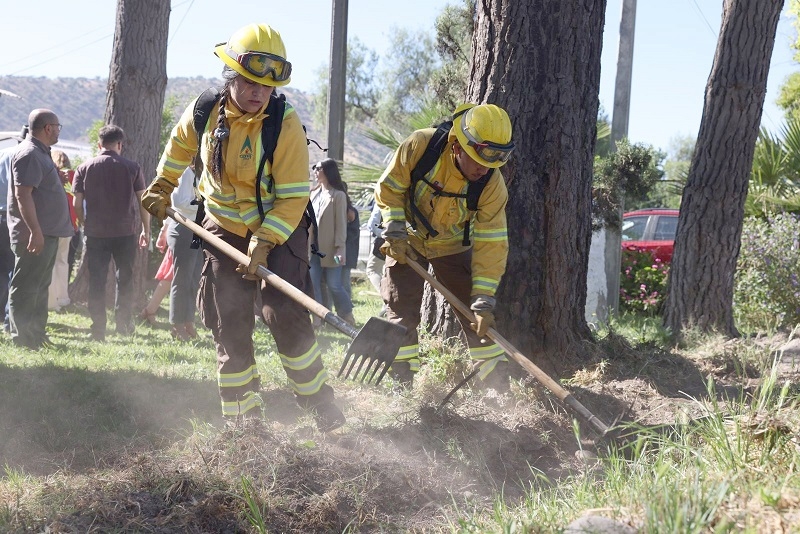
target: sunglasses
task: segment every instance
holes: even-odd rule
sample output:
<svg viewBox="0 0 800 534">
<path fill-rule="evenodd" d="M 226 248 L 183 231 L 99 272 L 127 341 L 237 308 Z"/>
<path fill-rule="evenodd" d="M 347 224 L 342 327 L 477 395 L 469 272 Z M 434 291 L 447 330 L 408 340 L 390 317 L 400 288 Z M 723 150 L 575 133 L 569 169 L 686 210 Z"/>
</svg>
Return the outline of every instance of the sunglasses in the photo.
<svg viewBox="0 0 800 534">
<path fill-rule="evenodd" d="M 246 52 L 241 54 L 237 54 L 231 49 L 226 47 L 226 54 L 233 59 L 246 70 L 250 73 L 261 78 L 271 75 L 272 79 L 277 82 L 287 81 L 290 78 L 292 69 L 291 63 L 279 56 L 264 52 Z"/>
</svg>

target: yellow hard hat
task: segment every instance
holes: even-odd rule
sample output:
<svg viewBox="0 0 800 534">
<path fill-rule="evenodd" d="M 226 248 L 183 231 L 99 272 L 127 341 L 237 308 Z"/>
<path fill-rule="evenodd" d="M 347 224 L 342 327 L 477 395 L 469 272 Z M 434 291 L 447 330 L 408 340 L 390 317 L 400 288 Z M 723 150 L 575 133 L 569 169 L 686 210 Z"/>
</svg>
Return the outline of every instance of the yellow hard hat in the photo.
<svg viewBox="0 0 800 534">
<path fill-rule="evenodd" d="M 512 127 L 511 122 L 505 110 L 493 104 L 484 104 L 480 105 L 468 104 L 456 108 L 453 129 L 458 141 L 462 148 L 473 160 L 486 167 L 497 168 L 505 164 L 508 160 L 515 146 L 512 140 Z"/>
<path fill-rule="evenodd" d="M 235 31 L 227 42 L 219 44 L 215 47 L 214 52 L 227 66 L 243 76 L 259 84 L 278 87 L 286 85 L 291 82 L 291 64 L 286 58 L 286 51 L 280 33 L 266 24 L 251 24 Z"/>
</svg>

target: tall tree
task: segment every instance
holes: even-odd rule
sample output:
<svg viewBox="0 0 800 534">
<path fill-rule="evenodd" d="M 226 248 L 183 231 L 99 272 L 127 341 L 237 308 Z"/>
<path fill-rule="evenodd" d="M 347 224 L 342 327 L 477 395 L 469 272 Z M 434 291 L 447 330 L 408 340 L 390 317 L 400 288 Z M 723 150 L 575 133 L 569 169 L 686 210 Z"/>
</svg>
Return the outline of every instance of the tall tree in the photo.
<svg viewBox="0 0 800 534">
<path fill-rule="evenodd" d="M 166 57 L 170 9 L 170 2 L 166 0 L 118 0 L 115 33 L 108 82 L 104 123 L 120 126 L 126 133 L 123 155 L 141 165 L 146 181 L 154 176 L 159 156 L 160 132 L 167 80 L 166 69 Z M 140 300 L 135 304 L 140 306 L 144 303 L 147 274 L 148 254 L 146 249 L 138 253 L 134 270 L 134 293 Z M 82 264 L 70 290 L 70 297 L 76 301 L 84 301 L 88 280 L 85 272 L 86 266 Z"/>
<path fill-rule="evenodd" d="M 606 0 L 566 2 L 559 0 L 483 0 L 478 2 L 467 96 L 469 101 L 494 103 L 506 109 L 512 119 L 517 149 L 509 164 L 502 168 L 509 190 L 508 218 L 510 247 L 507 270 L 498 294 L 498 317 L 501 328 L 524 351 L 545 349 L 551 369 L 561 368 L 565 362 L 555 354 L 591 336 L 584 317 L 588 258 L 591 236 L 592 169 L 599 103 L 600 59 Z"/>
<path fill-rule="evenodd" d="M 159 155 L 160 128 L 167 81 L 166 66 L 166 57 L 170 7 L 170 2 L 161 0 L 118 0 L 114 43 L 111 60 L 104 121 L 108 124 L 116 124 L 126 132 L 124 155 L 140 164 L 147 178 L 154 176 Z"/>
<path fill-rule="evenodd" d="M 748 184 L 765 96 L 768 71 L 783 0 L 724 0 L 721 28 L 713 65 L 706 89 L 704 109 L 695 151 L 681 205 L 664 319 L 664 323 L 677 337 L 687 326 L 695 326 L 704 331 L 716 331 L 729 336 L 738 336 L 732 309 L 734 275 L 739 249 Z"/>
</svg>

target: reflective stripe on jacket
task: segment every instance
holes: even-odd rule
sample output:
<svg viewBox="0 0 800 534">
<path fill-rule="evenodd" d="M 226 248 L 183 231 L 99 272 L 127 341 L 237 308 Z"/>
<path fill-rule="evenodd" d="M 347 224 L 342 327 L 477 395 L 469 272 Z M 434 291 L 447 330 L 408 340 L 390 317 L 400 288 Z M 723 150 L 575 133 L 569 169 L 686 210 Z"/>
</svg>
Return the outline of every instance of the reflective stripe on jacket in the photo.
<svg viewBox="0 0 800 534">
<path fill-rule="evenodd" d="M 201 152 L 203 167 L 197 190 L 204 199 L 206 215 L 222 228 L 244 237 L 248 230 L 255 232 L 261 225 L 266 231 L 265 238 L 282 245 L 298 225 L 307 205 L 309 194 L 307 141 L 299 118 L 293 107 L 287 103 L 280 134 L 274 153 L 272 167 L 267 161 L 260 180 L 262 206 L 265 213 L 265 220 L 260 222 L 255 190 L 255 178 L 263 153 L 261 138 L 262 120 L 268 116 L 264 114 L 265 106 L 259 113 L 243 113 L 229 100 L 225 106 L 225 117 L 231 134 L 223 141 L 223 166 L 221 183 L 217 183 L 209 170 L 213 152 L 213 131 L 216 127 L 216 113 L 211 114 L 202 138 L 203 148 Z M 183 171 L 194 158 L 197 151 L 197 138 L 193 125 L 194 101 L 186 109 L 172 132 L 157 169 L 157 175 L 177 185 Z M 271 191 L 268 183 L 270 174 L 273 180 Z"/>
<path fill-rule="evenodd" d="M 509 197 L 501 172 L 497 169 L 493 174 L 481 194 L 476 212 L 472 212 L 466 208 L 466 199 L 435 195 L 432 187 L 421 180 L 417 185 L 415 195 L 416 205 L 439 234 L 435 237 L 429 236 L 423 225 L 418 222 L 416 229 L 409 228 L 409 240 L 412 246 L 428 259 L 459 253 L 471 248 L 462 244 L 466 221 L 470 222 L 470 240 L 473 248 L 472 265 L 472 294 L 494 295 L 505 270 L 508 251 L 508 236 L 505 209 Z M 377 183 L 375 196 L 385 222 L 394 220 L 411 221 L 412 217 L 408 202 L 411 183 L 411 171 L 422 156 L 435 129 L 417 130 L 403 142 L 395 153 L 390 164 Z M 439 159 L 426 178 L 444 191 L 452 193 L 466 193 L 468 183 L 456 166 L 452 147 L 456 137 L 451 133 L 448 143 Z"/>
</svg>

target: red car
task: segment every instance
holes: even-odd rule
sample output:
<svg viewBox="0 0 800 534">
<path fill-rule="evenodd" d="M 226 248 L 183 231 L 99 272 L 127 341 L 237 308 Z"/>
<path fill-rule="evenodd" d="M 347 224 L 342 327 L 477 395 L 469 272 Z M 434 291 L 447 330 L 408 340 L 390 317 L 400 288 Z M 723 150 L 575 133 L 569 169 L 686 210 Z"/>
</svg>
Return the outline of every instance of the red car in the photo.
<svg viewBox="0 0 800 534">
<path fill-rule="evenodd" d="M 650 208 L 628 212 L 623 215 L 622 236 L 622 247 L 642 249 L 652 251 L 654 258 L 660 259 L 665 263 L 669 263 L 673 253 L 679 210 L 666 208 Z"/>
</svg>

